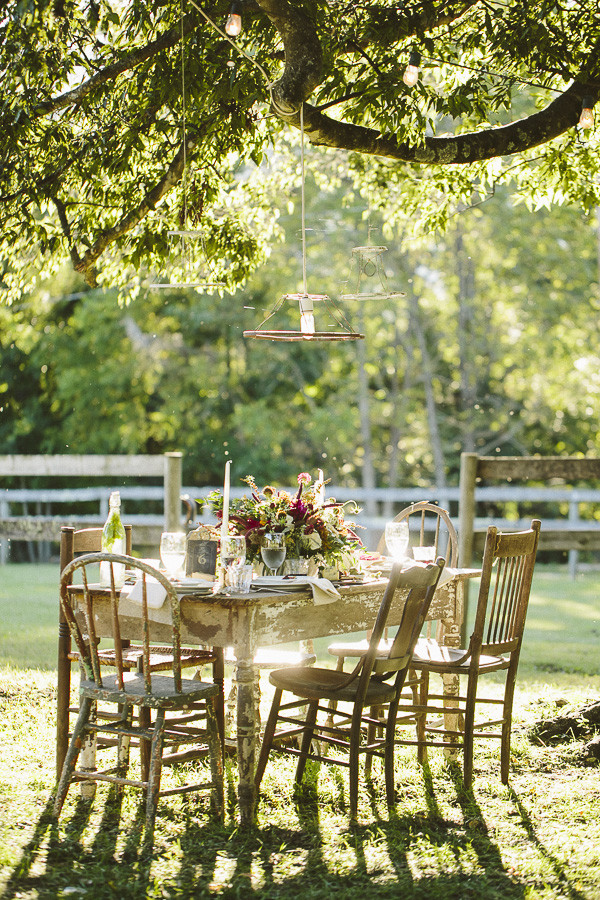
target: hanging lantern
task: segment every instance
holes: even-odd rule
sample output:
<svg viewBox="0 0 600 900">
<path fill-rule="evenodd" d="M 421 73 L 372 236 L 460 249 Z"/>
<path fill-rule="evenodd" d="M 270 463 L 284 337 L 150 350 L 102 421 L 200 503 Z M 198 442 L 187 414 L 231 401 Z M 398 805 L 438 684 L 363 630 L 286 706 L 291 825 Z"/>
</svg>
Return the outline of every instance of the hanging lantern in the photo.
<svg viewBox="0 0 600 900">
<path fill-rule="evenodd" d="M 364 246 L 355 247 L 352 251 L 353 261 L 356 273 L 355 284 L 355 290 L 349 293 L 345 293 L 340 296 L 340 300 L 357 300 L 392 299 L 405 296 L 405 292 L 389 290 L 383 260 L 383 253 L 387 252 L 387 246 L 375 246 L 370 243 L 371 227 L 369 227 L 369 243 Z"/>
<path fill-rule="evenodd" d="M 224 287 L 226 283 L 215 280 L 212 275 L 201 272 L 196 274 L 198 262 L 198 243 L 200 247 L 200 254 L 207 260 L 204 245 L 204 236 L 202 230 L 169 230 L 171 275 L 166 281 L 155 280 L 149 287 L 154 289 L 181 288 L 210 289 L 212 288 Z"/>
<path fill-rule="evenodd" d="M 156 289 L 167 288 L 185 288 L 208 289 L 225 286 L 225 284 L 203 274 L 194 274 L 197 264 L 199 242 L 201 255 L 207 260 L 204 243 L 203 232 L 198 230 L 191 230 L 186 227 L 188 222 L 187 189 L 187 145 L 186 120 L 185 50 L 185 41 L 183 23 L 184 19 L 183 0 L 181 0 L 180 17 L 181 79 L 182 103 L 182 142 L 183 154 L 182 187 L 183 204 L 182 219 L 185 228 L 178 230 L 171 230 L 167 232 L 170 243 L 170 256 L 172 263 L 172 276 L 164 280 L 156 280 L 150 284 L 150 288 Z"/>
<path fill-rule="evenodd" d="M 306 259 L 305 198 L 304 188 L 305 184 L 304 163 L 304 132 L 303 105 L 300 111 L 301 151 L 301 193 L 302 205 L 301 210 L 303 277 L 303 291 L 299 293 L 285 293 L 257 328 L 243 332 L 244 337 L 276 341 L 346 341 L 363 339 L 364 335 L 354 331 L 345 317 L 333 301 L 325 294 L 309 294 L 307 288 Z M 300 330 L 267 327 L 269 322 L 280 312 L 286 302 L 297 303 L 299 308 Z M 324 327 L 322 322 L 318 331 L 315 324 L 315 303 L 321 303 L 328 316 Z"/>
<path fill-rule="evenodd" d="M 291 293 L 283 295 L 270 313 L 256 329 L 243 331 L 244 337 L 277 341 L 345 341 L 363 339 L 364 335 L 354 331 L 339 309 L 328 295 L 323 294 Z M 300 316 L 300 331 L 294 330 L 275 329 L 266 327 L 269 322 L 283 307 L 286 302 L 298 304 Z M 328 321 L 331 326 L 331 330 L 316 330 L 314 310 L 315 303 L 322 303 L 325 310 L 328 314 Z"/>
</svg>

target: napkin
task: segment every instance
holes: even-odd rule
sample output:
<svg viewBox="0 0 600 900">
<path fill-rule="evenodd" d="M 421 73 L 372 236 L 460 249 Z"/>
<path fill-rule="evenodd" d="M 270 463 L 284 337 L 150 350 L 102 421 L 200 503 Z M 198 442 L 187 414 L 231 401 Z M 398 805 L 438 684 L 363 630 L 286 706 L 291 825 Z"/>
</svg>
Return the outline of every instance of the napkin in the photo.
<svg viewBox="0 0 600 900">
<path fill-rule="evenodd" d="M 340 593 L 328 579 L 314 576 L 307 576 L 306 580 L 311 588 L 313 596 L 314 605 L 321 605 L 333 602 L 340 597 Z"/>
<path fill-rule="evenodd" d="M 147 590 L 146 592 L 148 608 L 157 609 L 163 606 L 166 596 L 166 590 L 164 586 L 149 575 L 146 580 Z M 121 598 L 126 600 L 141 607 L 143 604 L 143 584 L 142 580 L 137 580 L 131 589 L 124 594 L 124 588 L 121 593 Z"/>
</svg>

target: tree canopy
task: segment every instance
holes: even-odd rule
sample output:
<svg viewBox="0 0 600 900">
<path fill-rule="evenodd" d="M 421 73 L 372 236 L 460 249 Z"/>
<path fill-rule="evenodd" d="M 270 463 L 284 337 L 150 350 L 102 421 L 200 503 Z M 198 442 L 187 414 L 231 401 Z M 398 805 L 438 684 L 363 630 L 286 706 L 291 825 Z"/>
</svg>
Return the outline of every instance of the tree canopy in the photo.
<svg viewBox="0 0 600 900">
<path fill-rule="evenodd" d="M 308 141 L 332 150 L 332 174 L 342 167 L 369 184 L 369 202 L 385 208 L 388 225 L 408 216 L 414 228 L 443 228 L 456 208 L 481 202 L 503 184 L 532 207 L 570 201 L 589 211 L 600 202 L 598 136 L 577 126 L 584 99 L 593 105 L 600 93 L 600 11 L 596 0 L 407 0 L 400 2 L 244 0 L 242 33 L 232 42 L 222 31 L 230 3 L 187 0 L 7 0 L 0 18 L 0 67 L 4 87 L 0 118 L 0 211 L 3 296 L 9 303 L 67 258 L 90 285 L 133 285 L 161 269 L 170 251 L 168 231 L 190 227 L 203 231 L 198 246 L 211 262 L 214 275 L 232 289 L 266 256 L 275 227 L 273 179 L 293 184 L 294 172 L 274 172 L 266 166 L 279 131 L 303 124 Z M 403 72 L 412 50 L 420 53 L 420 79 L 412 88 L 403 83 Z M 366 158 L 377 159 L 366 172 Z"/>
</svg>

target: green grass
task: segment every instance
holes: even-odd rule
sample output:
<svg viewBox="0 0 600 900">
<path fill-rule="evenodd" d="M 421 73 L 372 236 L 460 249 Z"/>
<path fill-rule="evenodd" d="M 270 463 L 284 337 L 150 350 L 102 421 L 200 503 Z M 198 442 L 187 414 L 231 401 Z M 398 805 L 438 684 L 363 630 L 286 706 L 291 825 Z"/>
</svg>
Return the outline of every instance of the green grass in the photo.
<svg viewBox="0 0 600 900">
<path fill-rule="evenodd" d="M 358 826 L 350 827 L 347 815 L 347 770 L 313 764 L 304 787 L 294 795 L 292 762 L 273 755 L 265 773 L 256 829 L 242 831 L 236 823 L 235 766 L 227 762 L 228 811 L 224 826 L 211 820 L 206 799 L 195 795 L 163 798 L 160 805 L 152 849 L 143 845 L 143 809 L 137 793 L 128 790 L 120 800 L 108 787 L 99 786 L 95 800 L 86 804 L 71 790 L 58 826 L 50 820 L 49 805 L 54 785 L 54 745 L 56 622 L 56 566 L 11 565 L 0 569 L 0 887 L 2 898 L 119 898 L 135 900 L 150 898 L 316 898 L 440 900 L 592 900 L 600 899 L 600 844 L 596 837 L 600 788 L 598 767 L 582 765 L 581 741 L 545 747 L 528 740 L 528 727 L 566 702 L 575 706 L 598 697 L 600 690 L 598 664 L 599 576 L 589 572 L 571 583 L 563 570 L 537 569 L 516 699 L 510 785 L 500 784 L 497 742 L 477 744 L 474 792 L 465 792 L 460 777 L 438 750 L 431 753 L 429 767 L 419 767 L 410 748 L 400 748 L 396 759 L 397 804 L 391 812 L 386 808 L 382 775 L 375 765 L 372 783 L 361 782 Z M 325 658 L 327 639 L 318 643 Z M 166 784 L 178 774 L 165 772 Z"/>
</svg>

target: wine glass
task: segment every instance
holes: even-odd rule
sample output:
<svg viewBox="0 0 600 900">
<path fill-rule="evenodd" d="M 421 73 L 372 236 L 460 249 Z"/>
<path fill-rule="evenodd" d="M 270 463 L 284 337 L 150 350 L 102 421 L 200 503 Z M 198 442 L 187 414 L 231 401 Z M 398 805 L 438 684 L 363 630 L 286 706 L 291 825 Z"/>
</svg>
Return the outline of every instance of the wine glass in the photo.
<svg viewBox="0 0 600 900">
<path fill-rule="evenodd" d="M 225 569 L 231 566 L 244 564 L 246 557 L 246 541 L 244 535 L 228 535 L 221 540 L 221 562 Z"/>
<path fill-rule="evenodd" d="M 175 579 L 182 570 L 185 561 L 186 549 L 186 534 L 182 532 L 165 532 L 161 534 L 160 547 L 160 557 L 168 578 Z"/>
<path fill-rule="evenodd" d="M 261 556 L 265 565 L 271 572 L 274 575 L 284 561 L 286 556 L 285 538 L 283 533 L 266 533 L 263 538 L 261 549 Z"/>
<path fill-rule="evenodd" d="M 402 561 L 406 558 L 409 541 L 409 528 L 407 519 L 399 521 L 394 521 L 386 523 L 385 530 L 385 540 L 388 551 L 395 561 Z"/>
</svg>

